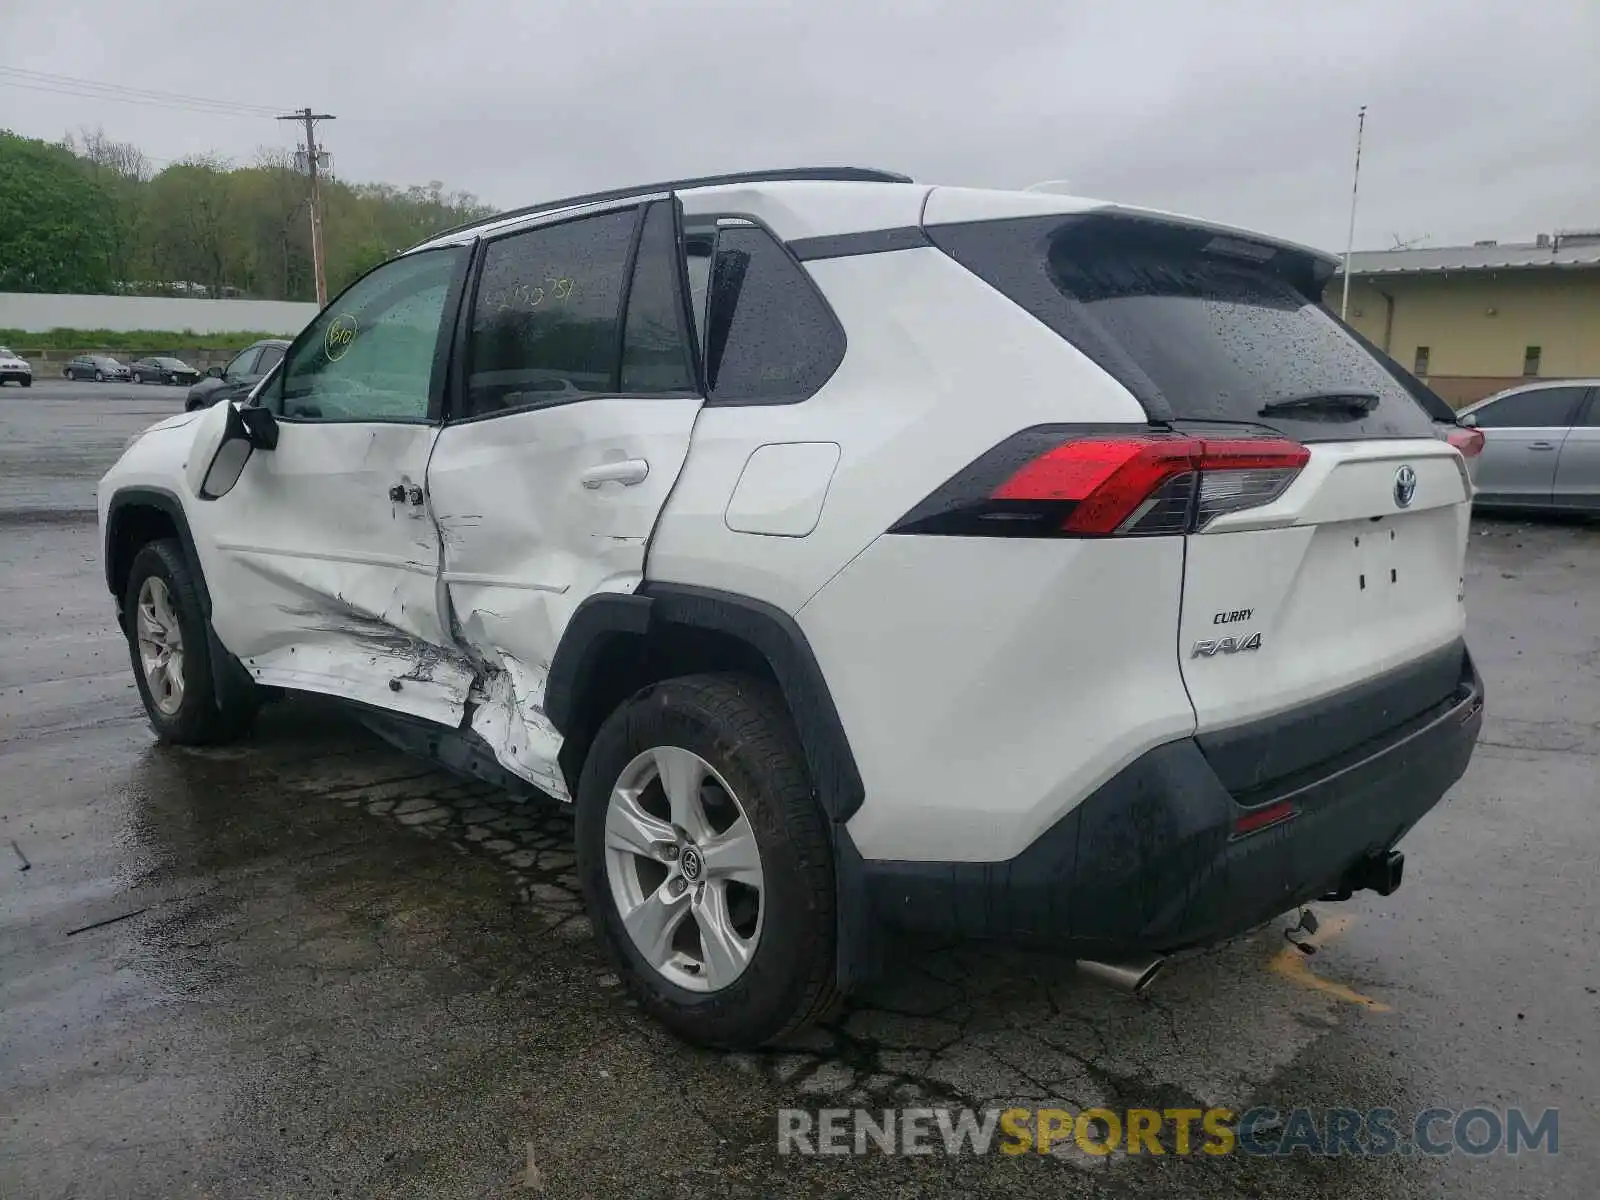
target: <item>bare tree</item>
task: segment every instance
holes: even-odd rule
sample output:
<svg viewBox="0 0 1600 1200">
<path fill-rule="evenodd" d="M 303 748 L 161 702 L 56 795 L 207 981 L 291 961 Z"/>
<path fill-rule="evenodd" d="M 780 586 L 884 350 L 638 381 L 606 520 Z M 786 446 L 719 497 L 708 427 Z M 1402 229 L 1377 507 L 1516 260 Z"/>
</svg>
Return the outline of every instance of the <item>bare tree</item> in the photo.
<svg viewBox="0 0 1600 1200">
<path fill-rule="evenodd" d="M 149 159 L 139 148 L 131 143 L 118 142 L 106 135 L 102 128 L 80 130 L 81 148 L 74 151 L 99 171 L 110 172 L 132 182 L 147 182 L 152 174 Z M 69 134 L 66 143 L 69 149 L 74 149 L 72 138 Z"/>
</svg>

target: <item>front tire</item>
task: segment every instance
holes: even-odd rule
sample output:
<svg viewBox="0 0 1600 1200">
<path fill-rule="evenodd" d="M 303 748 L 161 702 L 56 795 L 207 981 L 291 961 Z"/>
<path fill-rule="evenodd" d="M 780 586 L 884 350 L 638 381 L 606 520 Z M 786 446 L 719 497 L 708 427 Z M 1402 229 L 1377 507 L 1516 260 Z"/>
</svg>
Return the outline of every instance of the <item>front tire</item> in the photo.
<svg viewBox="0 0 1600 1200">
<path fill-rule="evenodd" d="M 123 599 L 123 614 L 135 679 L 150 722 L 160 741 L 183 745 L 212 744 L 227 741 L 247 730 L 254 716 L 253 696 L 224 702 L 216 694 L 207 625 L 194 574 L 180 544 L 171 538 L 148 542 L 133 559 Z"/>
<path fill-rule="evenodd" d="M 104 382 L 105 378 L 104 373 L 97 369 L 94 374 L 94 380 L 97 382 Z"/>
<path fill-rule="evenodd" d="M 825 822 L 814 796 L 801 747 L 782 698 L 770 683 L 739 675 L 699 675 L 660 682 L 634 696 L 603 723 L 586 758 L 577 795 L 576 850 L 584 898 L 601 940 L 630 990 L 654 1017 L 685 1040 L 709 1046 L 753 1048 L 782 1038 L 825 1015 L 836 1005 L 834 868 Z"/>
</svg>

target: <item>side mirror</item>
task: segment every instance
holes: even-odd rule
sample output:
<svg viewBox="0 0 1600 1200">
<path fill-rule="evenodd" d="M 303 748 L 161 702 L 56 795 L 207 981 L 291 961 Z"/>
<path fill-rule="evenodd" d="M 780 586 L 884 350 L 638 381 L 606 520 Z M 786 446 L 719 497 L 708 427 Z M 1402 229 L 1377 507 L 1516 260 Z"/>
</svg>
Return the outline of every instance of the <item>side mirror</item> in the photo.
<svg viewBox="0 0 1600 1200">
<path fill-rule="evenodd" d="M 1477 428 L 1478 424 L 1478 420 L 1476 414 L 1468 414 L 1459 418 L 1459 424 L 1467 428 Z"/>
<path fill-rule="evenodd" d="M 198 499 L 209 501 L 220 499 L 234 488 L 255 450 L 272 451 L 278 444 L 278 427 L 271 413 L 263 409 L 242 411 L 230 402 L 223 402 L 210 407 L 202 418 L 191 446 L 191 456 L 186 466 L 186 481 Z"/>
<path fill-rule="evenodd" d="M 223 378 L 223 368 L 216 366 L 210 366 L 205 373 L 208 378 L 220 379 Z"/>
</svg>

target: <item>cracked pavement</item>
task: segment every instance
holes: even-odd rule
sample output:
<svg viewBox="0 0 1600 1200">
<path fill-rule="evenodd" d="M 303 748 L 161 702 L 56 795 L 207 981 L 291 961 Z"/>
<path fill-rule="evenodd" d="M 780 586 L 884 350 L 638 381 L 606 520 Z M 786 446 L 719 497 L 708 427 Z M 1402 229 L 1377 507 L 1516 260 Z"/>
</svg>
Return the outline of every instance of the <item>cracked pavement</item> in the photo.
<svg viewBox="0 0 1600 1200">
<path fill-rule="evenodd" d="M 1278 924 L 1172 966 L 1141 1003 L 1080 979 L 1060 957 L 984 944 L 903 943 L 884 979 L 795 1043 L 757 1054 L 714 1054 L 680 1045 L 634 1009 L 593 940 L 572 878 L 571 815 L 440 773 L 383 745 L 329 703 L 297 701 L 269 706 L 249 743 L 206 751 L 158 748 L 144 723 L 99 567 L 92 513 L 94 479 L 131 432 L 178 408 L 177 390 L 45 383 L 0 399 L 0 1001 L 0 1197 L 992 1195 L 1294 1197 L 1563 1196 L 1580 1194 L 1600 1164 L 1600 821 L 1600 526 L 1562 522 L 1476 521 L 1467 573 L 1472 643 L 1490 690 L 1485 737 L 1467 777 L 1407 840 L 1407 882 L 1396 895 L 1317 907 L 1325 926 L 1316 956 L 1297 964 Z M 780 1158 L 775 1137 L 780 1106 L 1004 1105 L 1012 1101 L 1080 1107 L 1328 1106 L 1560 1108 L 1561 1154 L 1510 1159 L 1091 1158 L 1073 1149 L 1051 1156 Z"/>
</svg>

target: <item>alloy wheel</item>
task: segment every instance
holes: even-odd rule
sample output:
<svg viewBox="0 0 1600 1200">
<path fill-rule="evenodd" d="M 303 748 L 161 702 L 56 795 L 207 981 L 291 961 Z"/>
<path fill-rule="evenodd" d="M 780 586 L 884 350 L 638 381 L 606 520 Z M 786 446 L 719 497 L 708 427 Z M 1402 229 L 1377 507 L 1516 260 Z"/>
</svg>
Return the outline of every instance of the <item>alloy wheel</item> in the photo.
<svg viewBox="0 0 1600 1200">
<path fill-rule="evenodd" d="M 765 888 L 759 846 L 742 804 L 724 778 L 701 756 L 680 747 L 658 746 L 639 754 L 621 772 L 608 801 L 603 839 L 607 881 L 622 924 L 641 956 L 666 980 L 687 990 L 705 993 L 726 989 L 742 975 L 756 952 L 764 915 Z"/>
<path fill-rule="evenodd" d="M 184 654 L 181 628 L 169 588 L 163 578 L 153 575 L 146 578 L 141 586 L 137 602 L 136 637 L 141 668 L 151 700 L 163 715 L 172 716 L 181 708 L 184 697 Z"/>
</svg>

